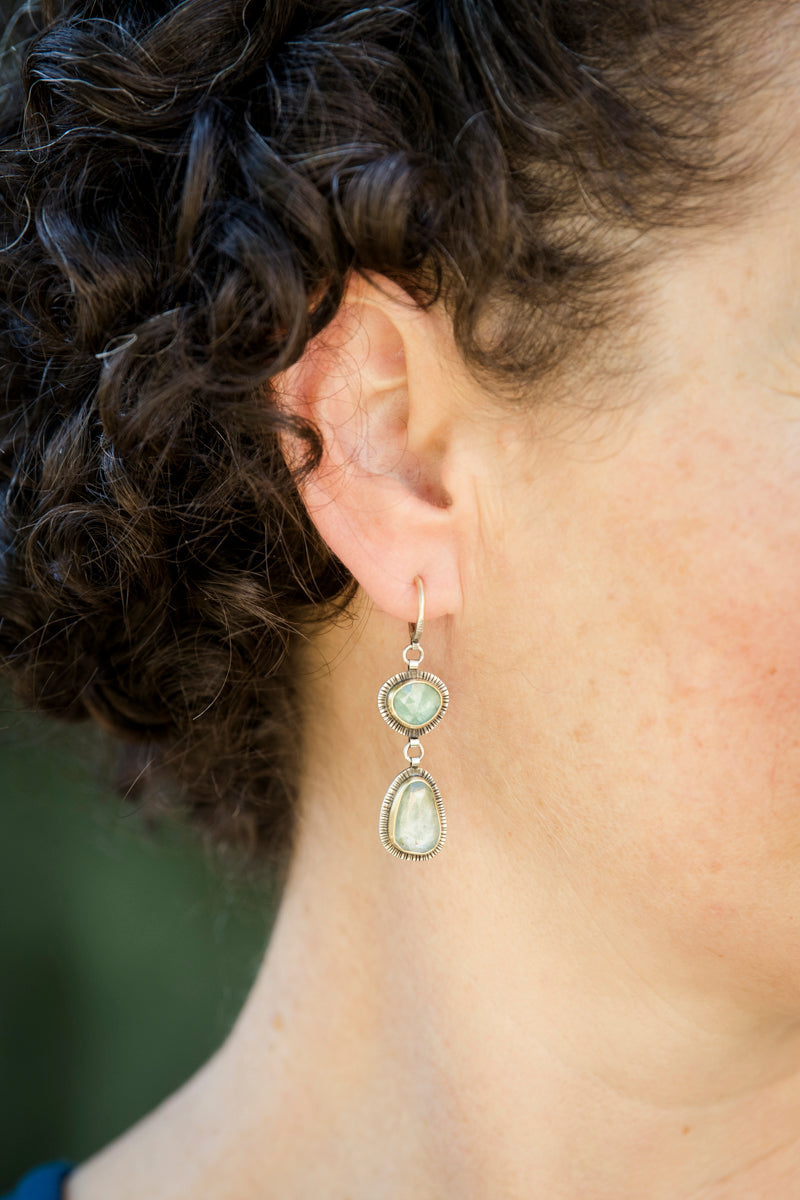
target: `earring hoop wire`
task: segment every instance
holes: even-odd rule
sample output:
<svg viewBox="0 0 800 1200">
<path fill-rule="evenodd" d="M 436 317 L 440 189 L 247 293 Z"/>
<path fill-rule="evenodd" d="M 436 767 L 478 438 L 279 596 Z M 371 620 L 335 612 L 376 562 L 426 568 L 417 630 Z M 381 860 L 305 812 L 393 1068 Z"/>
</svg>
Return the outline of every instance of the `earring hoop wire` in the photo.
<svg viewBox="0 0 800 1200">
<path fill-rule="evenodd" d="M 418 605 L 418 612 L 416 624 L 409 622 L 409 629 L 410 643 L 414 646 L 418 644 L 422 636 L 424 626 L 425 606 L 425 598 L 423 582 L 421 576 L 415 576 L 414 581 L 417 587 Z"/>
</svg>

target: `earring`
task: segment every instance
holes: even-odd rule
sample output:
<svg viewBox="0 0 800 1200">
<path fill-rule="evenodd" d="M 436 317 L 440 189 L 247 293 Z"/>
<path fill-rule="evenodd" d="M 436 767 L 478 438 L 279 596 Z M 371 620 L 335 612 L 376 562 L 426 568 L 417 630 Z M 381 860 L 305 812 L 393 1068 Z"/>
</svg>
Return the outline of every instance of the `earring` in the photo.
<svg viewBox="0 0 800 1200">
<path fill-rule="evenodd" d="M 385 796 L 380 810 L 379 833 L 382 844 L 390 854 L 403 859 L 423 860 L 435 856 L 444 844 L 446 833 L 446 818 L 439 788 L 431 775 L 420 767 L 424 751 L 419 739 L 435 727 L 445 714 L 449 701 L 448 689 L 436 675 L 419 669 L 424 657 L 420 639 L 423 631 L 425 602 L 423 580 L 417 575 L 418 611 L 416 624 L 409 623 L 410 642 L 402 652 L 406 670 L 387 679 L 378 692 L 378 705 L 381 716 L 390 727 L 408 738 L 404 753 L 409 766 L 394 778 Z"/>
</svg>

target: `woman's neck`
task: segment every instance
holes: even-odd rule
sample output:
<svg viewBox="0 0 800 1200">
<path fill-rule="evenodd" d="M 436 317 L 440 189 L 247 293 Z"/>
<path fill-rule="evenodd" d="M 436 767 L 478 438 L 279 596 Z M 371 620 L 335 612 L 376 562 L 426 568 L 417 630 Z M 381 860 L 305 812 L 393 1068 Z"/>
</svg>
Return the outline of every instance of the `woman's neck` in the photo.
<svg viewBox="0 0 800 1200">
<path fill-rule="evenodd" d="M 234 1200 L 352 1197 L 356 1200 L 530 1200 L 530 1196 L 591 1200 L 793 1200 L 800 1177 L 798 1039 L 794 1026 L 734 1029 L 730 1011 L 720 1019 L 664 986 L 660 991 L 635 964 L 622 960 L 589 911 L 582 913 L 582 938 L 567 939 L 557 921 L 543 932 L 523 894 L 492 849 L 479 870 L 465 862 L 448 873 L 459 888 L 446 888 L 415 864 L 398 864 L 403 876 L 348 870 L 310 830 L 291 879 L 265 964 L 235 1030 L 217 1057 L 163 1108 L 77 1176 L 69 1200 L 139 1200 L 144 1194 L 179 1200 L 202 1195 Z"/>
<path fill-rule="evenodd" d="M 565 903 L 535 905 L 497 847 L 481 847 L 481 862 L 461 843 L 467 860 L 434 878 L 414 863 L 377 876 L 331 863 L 323 840 L 308 833 L 262 975 L 232 1041 L 233 1062 L 248 1063 L 244 1079 L 273 1080 L 267 1108 L 286 1140 L 284 1196 L 350 1195 L 372 1199 L 553 1196 L 563 1200 L 676 1200 L 683 1197 L 794 1198 L 800 1176 L 800 1041 L 795 1023 L 758 1021 L 734 1005 L 713 1005 L 649 964 L 628 959 L 630 938 L 612 936 L 596 913 Z M 300 1162 L 308 1175 L 292 1192 L 292 1171 Z M 563 911 L 572 906 L 578 935 L 564 927 Z M 265 1139 L 264 1170 L 275 1160 Z"/>
<path fill-rule="evenodd" d="M 377 843 L 377 807 L 392 774 L 396 745 L 363 721 L 345 738 L 335 722 L 319 719 L 310 738 L 298 846 L 270 948 L 247 1005 L 223 1049 L 186 1087 L 124 1139 L 76 1174 L 69 1200 L 213 1197 L 240 1200 L 352 1197 L 356 1200 L 529 1200 L 534 1195 L 563 1200 L 787 1200 L 796 1196 L 800 1172 L 800 1032 L 795 1021 L 759 1007 L 745 990 L 736 993 L 649 920 L 647 903 L 623 909 L 610 877 L 607 894 L 560 843 L 514 824 L 513 799 L 500 793 L 502 772 L 472 766 L 442 729 L 430 769 L 448 781 L 449 842 L 440 856 L 422 865 L 394 860 Z M 314 692 L 331 691 L 318 712 L 331 712 L 332 695 L 345 695 L 356 710 L 375 689 L 358 648 Z"/>
</svg>

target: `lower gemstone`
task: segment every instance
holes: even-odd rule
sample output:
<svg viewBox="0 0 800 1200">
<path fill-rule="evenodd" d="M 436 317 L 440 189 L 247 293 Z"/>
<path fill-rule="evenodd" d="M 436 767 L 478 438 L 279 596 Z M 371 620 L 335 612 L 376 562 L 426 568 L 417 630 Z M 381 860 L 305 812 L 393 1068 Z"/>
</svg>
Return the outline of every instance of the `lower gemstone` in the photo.
<svg viewBox="0 0 800 1200">
<path fill-rule="evenodd" d="M 442 836 L 442 825 L 433 789 L 423 777 L 412 777 L 401 785 L 393 799 L 389 814 L 387 831 L 390 839 L 398 849 L 410 854 L 428 854 L 438 846 Z"/>
</svg>

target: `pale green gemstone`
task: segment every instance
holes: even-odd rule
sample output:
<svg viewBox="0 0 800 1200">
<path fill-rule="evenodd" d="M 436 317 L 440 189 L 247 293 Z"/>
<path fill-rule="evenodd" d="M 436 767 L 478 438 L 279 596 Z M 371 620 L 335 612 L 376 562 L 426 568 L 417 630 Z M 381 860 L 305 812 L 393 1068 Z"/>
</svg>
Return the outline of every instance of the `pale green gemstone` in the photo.
<svg viewBox="0 0 800 1200">
<path fill-rule="evenodd" d="M 389 710 L 400 723 L 410 728 L 420 728 L 432 721 L 442 708 L 443 698 L 440 690 L 427 681 L 414 680 L 398 684 L 390 690 L 387 699 Z"/>
<path fill-rule="evenodd" d="M 430 853 L 439 843 L 442 833 L 441 822 L 433 790 L 424 778 L 412 777 L 400 787 L 392 802 L 388 822 L 388 834 L 397 848 L 410 853 L 419 854 Z"/>
</svg>

